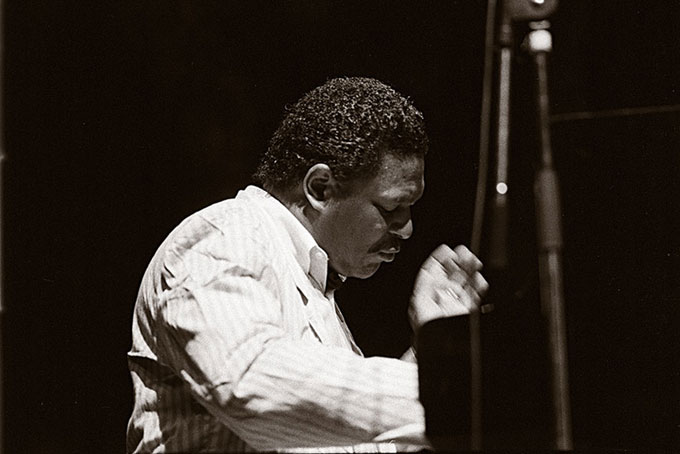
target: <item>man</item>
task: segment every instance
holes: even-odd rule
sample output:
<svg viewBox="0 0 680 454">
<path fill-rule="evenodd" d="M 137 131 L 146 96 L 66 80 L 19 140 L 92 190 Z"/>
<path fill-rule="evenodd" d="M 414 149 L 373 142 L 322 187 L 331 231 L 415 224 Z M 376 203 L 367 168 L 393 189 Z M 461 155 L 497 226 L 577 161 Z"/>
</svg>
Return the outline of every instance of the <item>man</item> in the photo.
<svg viewBox="0 0 680 454">
<path fill-rule="evenodd" d="M 406 99 L 377 80 L 362 78 L 333 79 L 304 96 L 288 113 L 273 137 L 256 175 L 263 188 L 250 186 L 233 198 L 201 210 L 183 221 L 161 245 L 144 275 L 134 312 L 132 348 L 128 356 L 136 400 L 128 427 L 127 450 L 137 452 L 223 452 L 357 446 L 378 450 L 386 446 L 364 444 L 386 440 L 400 428 L 416 428 L 411 441 L 425 447 L 423 410 L 418 398 L 418 377 L 412 349 L 401 359 L 364 357 L 353 339 L 334 300 L 334 288 L 347 277 L 368 278 L 399 252 L 401 242 L 412 235 L 410 209 L 424 191 L 424 157 L 428 149 L 422 114 Z M 441 246 L 421 265 L 408 313 L 414 330 L 435 317 L 467 313 L 477 306 L 488 285 L 479 272 L 482 264 L 465 248 Z"/>
</svg>

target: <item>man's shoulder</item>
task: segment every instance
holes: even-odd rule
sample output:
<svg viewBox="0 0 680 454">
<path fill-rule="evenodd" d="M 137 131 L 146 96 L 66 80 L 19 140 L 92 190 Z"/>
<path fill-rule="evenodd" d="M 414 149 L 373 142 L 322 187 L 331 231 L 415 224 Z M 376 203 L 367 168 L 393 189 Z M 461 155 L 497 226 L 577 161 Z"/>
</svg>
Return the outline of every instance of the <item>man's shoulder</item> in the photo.
<svg viewBox="0 0 680 454">
<path fill-rule="evenodd" d="M 216 243 L 229 243 L 236 242 L 242 245 L 268 244 L 267 240 L 272 234 L 267 212 L 255 203 L 237 198 L 232 198 L 217 202 L 202 209 L 185 218 L 168 237 L 168 243 L 176 247 L 189 248 L 209 244 L 214 248 Z"/>
<path fill-rule="evenodd" d="M 266 214 L 256 206 L 238 199 L 228 199 L 213 204 L 194 213 L 186 218 L 167 236 L 154 255 L 147 270 L 150 276 L 154 276 L 166 273 L 179 277 L 189 274 L 202 275 L 207 278 L 220 267 L 237 265 L 254 273 L 259 273 L 266 268 L 276 254 L 274 245 L 271 240 L 273 234 L 265 218 Z"/>
<path fill-rule="evenodd" d="M 202 209 L 187 218 L 212 224 L 217 229 L 226 233 L 232 229 L 254 229 L 258 230 L 266 227 L 267 221 L 267 212 L 258 204 L 250 200 L 246 200 L 238 198 L 230 198 L 215 203 Z"/>
</svg>

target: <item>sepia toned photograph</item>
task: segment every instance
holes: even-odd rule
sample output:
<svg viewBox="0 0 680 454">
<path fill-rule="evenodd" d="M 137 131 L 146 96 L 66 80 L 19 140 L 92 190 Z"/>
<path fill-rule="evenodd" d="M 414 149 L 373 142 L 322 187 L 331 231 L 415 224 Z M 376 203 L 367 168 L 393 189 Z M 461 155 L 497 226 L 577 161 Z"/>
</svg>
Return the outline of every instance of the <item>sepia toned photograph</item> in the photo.
<svg viewBox="0 0 680 454">
<path fill-rule="evenodd" d="M 283 0 L 63 2 L 0 1 L 2 70 L 0 176 L 0 453 L 459 452 L 674 452 L 680 450 L 680 62 L 680 5 L 677 1 L 547 0 Z"/>
</svg>

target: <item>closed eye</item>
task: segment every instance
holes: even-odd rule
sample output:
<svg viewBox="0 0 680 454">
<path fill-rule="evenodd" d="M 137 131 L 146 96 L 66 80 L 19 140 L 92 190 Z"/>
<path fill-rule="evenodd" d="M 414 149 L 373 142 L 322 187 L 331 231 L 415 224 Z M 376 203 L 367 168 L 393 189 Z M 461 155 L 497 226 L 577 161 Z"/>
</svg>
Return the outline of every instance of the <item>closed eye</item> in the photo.
<svg viewBox="0 0 680 454">
<path fill-rule="evenodd" d="M 392 213 L 396 211 L 399 207 L 400 206 L 397 206 L 391 209 L 389 209 L 383 206 L 375 204 L 377 205 L 375 205 L 381 213 Z"/>
</svg>

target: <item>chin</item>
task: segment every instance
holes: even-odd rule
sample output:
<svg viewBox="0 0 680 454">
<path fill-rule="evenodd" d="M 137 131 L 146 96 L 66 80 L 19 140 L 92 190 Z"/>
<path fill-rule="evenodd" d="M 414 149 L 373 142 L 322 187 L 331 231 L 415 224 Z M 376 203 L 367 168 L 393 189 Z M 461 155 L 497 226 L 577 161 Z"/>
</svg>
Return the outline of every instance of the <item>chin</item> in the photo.
<svg viewBox="0 0 680 454">
<path fill-rule="evenodd" d="M 355 278 L 364 279 L 370 278 L 372 276 L 377 272 L 381 264 L 382 263 L 371 263 L 364 266 L 355 270 L 356 271 L 348 276 L 350 276 Z"/>
</svg>

